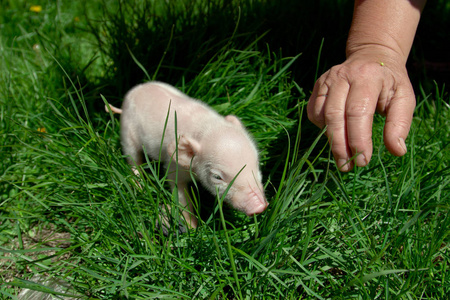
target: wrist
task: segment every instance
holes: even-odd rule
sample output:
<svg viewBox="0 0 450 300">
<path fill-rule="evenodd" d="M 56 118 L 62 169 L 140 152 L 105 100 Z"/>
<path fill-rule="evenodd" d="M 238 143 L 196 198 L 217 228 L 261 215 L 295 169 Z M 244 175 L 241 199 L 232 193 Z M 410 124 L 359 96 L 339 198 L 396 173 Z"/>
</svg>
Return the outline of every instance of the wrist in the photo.
<svg viewBox="0 0 450 300">
<path fill-rule="evenodd" d="M 361 58 L 368 59 L 381 64 L 385 64 L 401 66 L 405 66 L 408 56 L 408 54 L 405 55 L 402 51 L 393 47 L 381 43 L 371 42 L 364 43 L 358 42 L 360 43 L 348 43 L 346 50 L 346 56 L 348 60 L 355 58 Z"/>
<path fill-rule="evenodd" d="M 356 0 L 353 18 L 347 42 L 347 47 L 346 51 L 347 57 L 352 57 L 354 53 L 367 52 L 372 52 L 395 59 L 397 64 L 405 64 L 411 48 L 415 33 L 420 17 L 420 13 L 424 4 L 425 0 Z"/>
</svg>

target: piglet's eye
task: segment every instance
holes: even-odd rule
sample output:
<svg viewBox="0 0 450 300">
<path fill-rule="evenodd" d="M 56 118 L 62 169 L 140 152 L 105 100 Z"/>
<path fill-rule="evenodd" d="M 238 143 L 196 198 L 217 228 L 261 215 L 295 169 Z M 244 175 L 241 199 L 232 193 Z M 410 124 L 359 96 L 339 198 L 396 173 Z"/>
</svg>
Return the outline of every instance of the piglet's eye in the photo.
<svg viewBox="0 0 450 300">
<path fill-rule="evenodd" d="M 217 180 L 223 180 L 221 176 L 217 174 L 213 174 L 212 177 Z"/>
</svg>

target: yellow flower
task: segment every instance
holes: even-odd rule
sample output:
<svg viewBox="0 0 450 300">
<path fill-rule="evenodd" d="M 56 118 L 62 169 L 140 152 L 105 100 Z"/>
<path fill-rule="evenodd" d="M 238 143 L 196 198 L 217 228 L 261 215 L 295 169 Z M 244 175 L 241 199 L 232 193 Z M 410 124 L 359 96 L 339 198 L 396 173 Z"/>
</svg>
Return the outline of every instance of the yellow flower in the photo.
<svg viewBox="0 0 450 300">
<path fill-rule="evenodd" d="M 37 129 L 38 132 L 45 133 L 47 132 L 45 128 L 43 127 L 41 127 Z"/>
<path fill-rule="evenodd" d="M 33 5 L 30 7 L 30 11 L 38 13 L 42 11 L 42 6 L 38 5 Z"/>
<path fill-rule="evenodd" d="M 80 19 L 77 15 L 75 18 L 74 16 L 74 21 L 77 22 L 81 21 L 80 20 Z"/>
</svg>

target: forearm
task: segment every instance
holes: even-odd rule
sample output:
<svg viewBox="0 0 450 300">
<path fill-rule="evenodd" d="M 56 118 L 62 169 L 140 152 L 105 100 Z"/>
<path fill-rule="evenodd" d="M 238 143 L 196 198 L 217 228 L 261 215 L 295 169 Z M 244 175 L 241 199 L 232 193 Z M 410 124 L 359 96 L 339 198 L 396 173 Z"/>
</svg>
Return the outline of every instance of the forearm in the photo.
<svg viewBox="0 0 450 300">
<path fill-rule="evenodd" d="M 387 56 L 392 56 L 392 50 L 397 58 L 403 59 L 402 63 L 406 63 L 414 38 L 421 12 L 425 4 L 426 0 L 356 0 L 354 10 L 352 24 L 347 42 L 347 57 L 351 56 L 354 52 L 364 49 L 372 48 L 379 52 L 380 51 Z"/>
</svg>

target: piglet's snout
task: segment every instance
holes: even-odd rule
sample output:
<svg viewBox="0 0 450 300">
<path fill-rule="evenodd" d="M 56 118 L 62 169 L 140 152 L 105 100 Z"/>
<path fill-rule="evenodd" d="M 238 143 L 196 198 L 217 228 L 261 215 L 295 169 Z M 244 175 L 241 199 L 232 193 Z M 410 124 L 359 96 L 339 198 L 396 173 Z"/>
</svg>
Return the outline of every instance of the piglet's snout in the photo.
<svg viewBox="0 0 450 300">
<path fill-rule="evenodd" d="M 245 208 L 245 212 L 248 216 L 252 216 L 255 214 L 259 214 L 263 212 L 267 207 L 268 203 L 265 197 L 261 192 L 257 191 L 252 191 L 249 195 L 249 199 Z"/>
</svg>

